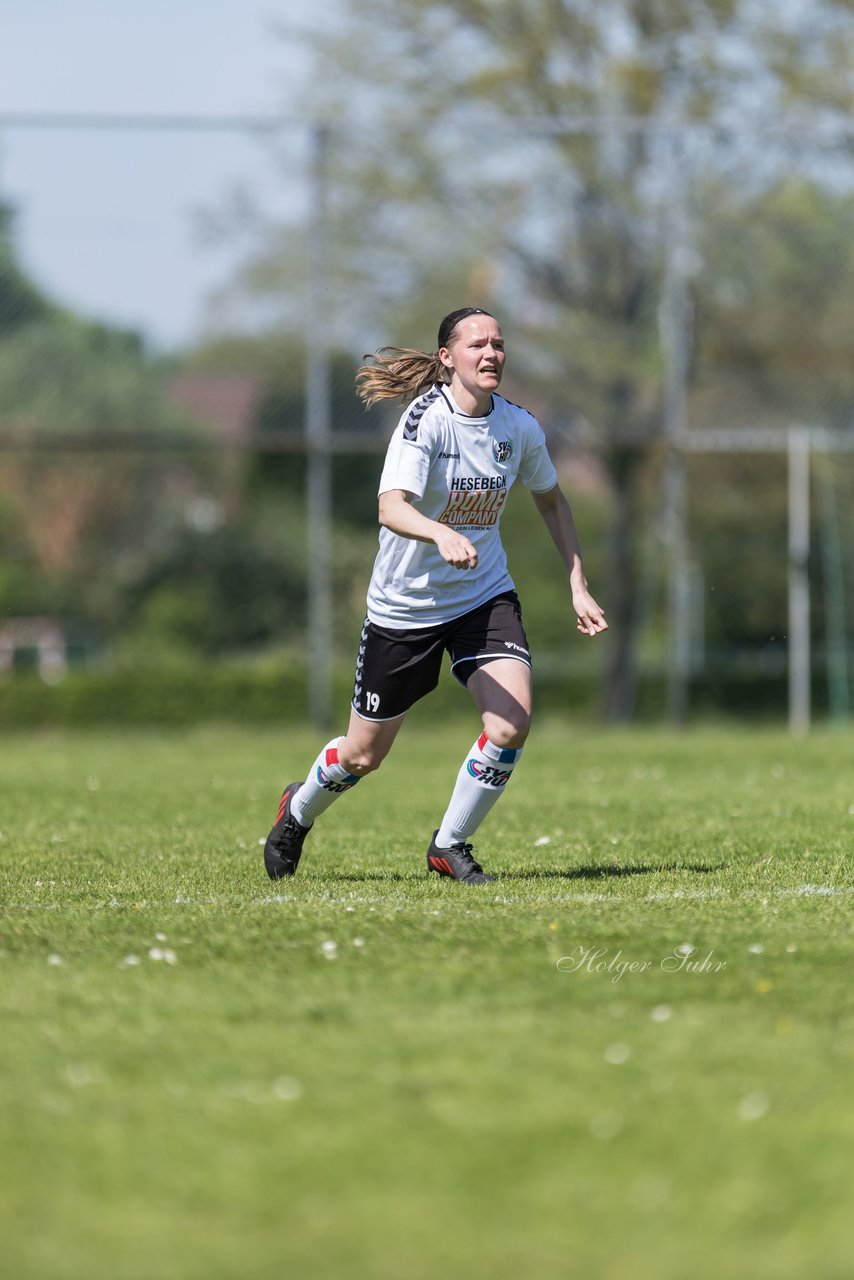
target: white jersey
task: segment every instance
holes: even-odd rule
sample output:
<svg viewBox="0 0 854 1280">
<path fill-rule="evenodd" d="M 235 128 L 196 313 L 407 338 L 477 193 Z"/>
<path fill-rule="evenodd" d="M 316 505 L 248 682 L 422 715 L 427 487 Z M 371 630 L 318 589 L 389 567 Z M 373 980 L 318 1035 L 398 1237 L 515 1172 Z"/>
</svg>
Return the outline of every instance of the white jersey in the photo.
<svg viewBox="0 0 854 1280">
<path fill-rule="evenodd" d="M 477 568 L 462 570 L 446 563 L 434 544 L 404 537 L 382 527 L 367 599 L 367 617 L 376 625 L 394 629 L 425 627 L 453 620 L 513 586 L 499 532 L 500 516 L 510 489 L 517 477 L 533 492 L 548 492 L 558 480 L 539 424 L 529 412 L 494 394 L 490 411 L 484 417 L 465 416 L 453 402 L 448 387 L 438 384 L 409 405 L 390 441 L 378 493 L 399 489 L 414 494 L 413 506 L 429 519 L 444 523 L 463 533 L 478 551 Z"/>
</svg>

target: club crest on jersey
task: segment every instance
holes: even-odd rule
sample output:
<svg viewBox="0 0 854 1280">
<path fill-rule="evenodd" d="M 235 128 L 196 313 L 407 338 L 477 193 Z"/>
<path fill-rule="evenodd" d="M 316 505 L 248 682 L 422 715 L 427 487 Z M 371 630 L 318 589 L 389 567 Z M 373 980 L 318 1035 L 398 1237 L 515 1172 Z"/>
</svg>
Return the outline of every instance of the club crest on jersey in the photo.
<svg viewBox="0 0 854 1280">
<path fill-rule="evenodd" d="M 496 463 L 506 463 L 512 457 L 513 449 L 512 442 L 508 441 L 501 441 L 493 440 L 492 447 L 493 456 Z"/>
<path fill-rule="evenodd" d="M 491 765 L 484 764 L 474 759 L 468 759 L 467 764 L 467 770 L 476 780 L 485 785 L 498 788 L 505 786 L 510 777 L 510 771 L 499 769 Z"/>
</svg>

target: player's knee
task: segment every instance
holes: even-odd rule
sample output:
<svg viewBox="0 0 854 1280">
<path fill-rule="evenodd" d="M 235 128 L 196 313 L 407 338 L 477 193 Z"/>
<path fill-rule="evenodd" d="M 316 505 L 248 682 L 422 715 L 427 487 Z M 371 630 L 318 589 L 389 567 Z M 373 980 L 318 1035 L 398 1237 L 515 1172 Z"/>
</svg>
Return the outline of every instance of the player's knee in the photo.
<svg viewBox="0 0 854 1280">
<path fill-rule="evenodd" d="M 378 769 L 387 753 L 375 748 L 368 747 L 349 751 L 344 756 L 339 747 L 339 759 L 348 772 L 358 777 L 362 777 Z"/>
<path fill-rule="evenodd" d="M 503 748 L 518 749 L 523 746 L 529 734 L 531 723 L 531 716 L 520 708 L 510 717 L 499 716 L 487 714 L 483 717 L 484 728 L 488 738 L 496 747 Z"/>
</svg>

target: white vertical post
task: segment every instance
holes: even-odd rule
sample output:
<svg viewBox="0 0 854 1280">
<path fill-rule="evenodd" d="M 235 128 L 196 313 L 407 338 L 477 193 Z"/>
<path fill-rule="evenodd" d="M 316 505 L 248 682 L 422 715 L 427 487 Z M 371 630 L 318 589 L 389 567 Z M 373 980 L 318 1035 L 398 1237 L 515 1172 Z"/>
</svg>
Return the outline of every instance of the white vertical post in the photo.
<svg viewBox="0 0 854 1280">
<path fill-rule="evenodd" d="M 309 713 L 313 726 L 328 729 L 331 719 L 333 657 L 332 562 L 332 498 L 330 440 L 331 413 L 327 257 L 328 253 L 327 174 L 329 131 L 326 125 L 317 125 L 313 131 L 311 156 L 306 333 L 305 432 L 307 469 L 306 482 L 308 568 L 308 632 L 306 649 L 309 663 Z"/>
<path fill-rule="evenodd" d="M 688 258 L 683 156 L 680 140 L 673 139 L 672 176 L 666 228 L 667 241 L 664 290 L 661 311 L 661 335 L 664 358 L 664 425 L 667 448 L 664 482 L 664 520 L 667 549 L 668 621 L 667 701 L 669 718 L 675 723 L 683 723 L 687 716 L 690 657 L 688 572 L 686 540 L 687 499 L 687 475 L 682 440 L 686 427 L 689 310 L 686 278 Z"/>
<path fill-rule="evenodd" d="M 788 582 L 788 655 L 789 725 L 793 733 L 805 733 L 810 727 L 811 707 L 810 599 L 808 562 L 810 547 L 810 437 L 807 429 L 794 427 L 788 432 L 788 547 L 789 559 Z"/>
<path fill-rule="evenodd" d="M 833 473 L 834 466 L 826 432 L 822 432 L 820 439 L 817 474 L 822 530 L 821 544 L 823 563 L 826 641 L 826 665 L 830 719 L 838 723 L 847 721 L 850 710 L 850 697 L 843 555 Z"/>
</svg>

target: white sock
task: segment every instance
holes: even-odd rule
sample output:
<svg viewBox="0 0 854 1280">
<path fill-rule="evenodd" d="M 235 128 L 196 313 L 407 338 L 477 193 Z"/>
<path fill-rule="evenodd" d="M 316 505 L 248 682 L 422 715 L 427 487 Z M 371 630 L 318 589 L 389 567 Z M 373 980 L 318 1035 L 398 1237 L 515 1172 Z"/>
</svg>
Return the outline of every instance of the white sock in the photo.
<svg viewBox="0 0 854 1280">
<path fill-rule="evenodd" d="M 501 748 L 492 743 L 484 732 L 473 746 L 459 772 L 449 805 L 436 837 L 436 844 L 440 849 L 465 840 L 475 832 L 502 793 L 513 769 L 521 756 L 522 749 Z"/>
<path fill-rule="evenodd" d="M 359 777 L 349 773 L 338 761 L 338 745 L 343 738 L 339 737 L 334 739 L 323 748 L 291 804 L 291 814 L 303 827 L 310 827 L 316 818 L 330 806 L 338 797 L 360 781 Z"/>
</svg>

